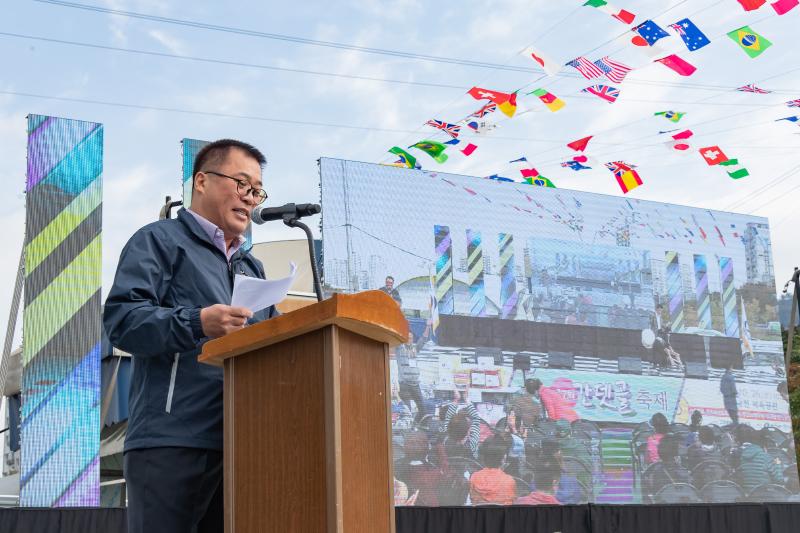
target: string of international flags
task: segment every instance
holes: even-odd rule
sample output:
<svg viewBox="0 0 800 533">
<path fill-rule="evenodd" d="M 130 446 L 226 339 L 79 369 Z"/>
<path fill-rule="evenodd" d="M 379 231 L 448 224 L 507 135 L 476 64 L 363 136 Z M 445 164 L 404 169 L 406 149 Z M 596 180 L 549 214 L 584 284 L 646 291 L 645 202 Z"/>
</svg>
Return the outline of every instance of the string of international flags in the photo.
<svg viewBox="0 0 800 533">
<path fill-rule="evenodd" d="M 424 139 L 409 145 L 407 149 L 395 146 L 387 150 L 399 158 L 389 165 L 410 168 L 422 168 L 417 158 L 409 150 L 419 150 L 441 165 L 449 159 L 448 148 L 461 144 L 463 132 L 479 136 L 489 133 L 498 126 L 485 117 L 499 111 L 510 119 L 516 115 L 521 88 L 509 93 L 475 86 L 466 93 L 482 103 L 482 107 L 454 123 L 434 118 L 424 123 L 450 138 L 446 142 Z M 628 26 L 634 35 L 629 41 L 654 62 L 658 63 L 685 78 L 696 72 L 696 67 L 676 54 L 660 48 L 658 41 L 671 35 L 651 19 L 633 26 L 636 15 L 602 0 L 586 0 L 583 6 L 595 8 Z M 529 46 L 521 53 L 541 67 L 547 76 L 557 76 L 565 66 L 573 68 L 586 80 L 607 79 L 610 83 L 621 84 L 634 68 L 606 55 L 594 61 L 581 55 L 562 65 L 537 48 Z M 636 165 L 622 161 L 599 162 L 584 152 L 593 136 L 588 136 L 566 145 L 578 154 L 559 165 L 577 172 L 592 169 L 594 165 L 609 169 L 624 194 L 644 184 Z M 774 44 L 750 27 L 746 25 L 725 33 L 749 58 L 757 58 Z M 721 165 L 731 179 L 742 179 L 750 174 L 737 158 L 727 157 L 718 145 L 699 147 L 698 152 L 709 166 Z M 555 188 L 555 183 L 542 175 L 524 156 L 508 162 L 521 174 L 521 179 L 514 179 L 494 174 L 485 178 Z M 680 37 L 689 52 L 700 50 L 712 42 L 688 17 L 667 26 Z M 596 83 L 583 88 L 580 92 L 595 96 L 609 104 L 615 103 L 620 95 L 620 88 L 603 83 Z M 536 96 L 550 112 L 557 112 L 566 106 L 566 102 L 544 88 L 539 87 L 520 96 Z M 694 134 L 689 128 L 672 135 L 666 146 L 680 152 L 687 152 L 692 148 L 689 140 Z M 800 0 L 778 0 L 769 4 L 780 17 L 800 5 Z M 745 11 L 754 11 L 765 5 L 767 0 L 736 0 Z M 687 113 L 669 110 L 654 113 L 677 124 Z M 736 88 L 737 91 L 758 94 L 770 94 L 771 90 L 763 89 L 752 83 Z M 471 156 L 479 147 L 471 141 L 467 143 L 457 151 L 465 157 Z M 800 124 L 800 115 L 778 119 Z M 800 99 L 786 101 L 787 107 L 800 107 Z"/>
</svg>

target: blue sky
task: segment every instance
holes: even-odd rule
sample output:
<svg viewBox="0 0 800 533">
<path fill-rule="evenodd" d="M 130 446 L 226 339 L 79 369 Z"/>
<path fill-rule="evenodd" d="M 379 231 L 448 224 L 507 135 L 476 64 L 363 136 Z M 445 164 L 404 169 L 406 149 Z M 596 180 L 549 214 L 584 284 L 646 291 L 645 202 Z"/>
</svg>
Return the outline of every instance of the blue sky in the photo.
<svg viewBox="0 0 800 533">
<path fill-rule="evenodd" d="M 618 0 L 616 4 L 637 14 L 637 22 L 652 18 L 663 27 L 689 16 L 713 43 L 692 53 L 674 35 L 662 44 L 699 68 L 693 76 L 684 79 L 631 47 L 625 25 L 577 0 L 545 1 L 494 0 L 482 2 L 434 3 L 409 0 L 274 3 L 260 2 L 169 2 L 157 0 L 85 0 L 85 5 L 149 15 L 144 19 L 28 0 L 6 8 L 0 27 L 0 44 L 0 168 L 11 193 L 0 196 L 0 223 L 6 230 L 7 260 L 0 267 L 0 317 L 6 318 L 24 227 L 25 115 L 32 112 L 100 122 L 105 125 L 104 286 L 110 285 L 119 251 L 135 229 L 155 219 L 165 195 L 180 196 L 180 138 L 237 137 L 259 146 L 270 160 L 264 179 L 272 203 L 316 201 L 319 193 L 316 158 L 323 156 L 387 163 L 386 150 L 427 138 L 442 139 L 423 123 L 431 118 L 455 122 L 481 106 L 464 92 L 473 84 L 497 90 L 546 88 L 567 102 L 563 110 L 551 114 L 535 97 L 522 97 L 517 118 L 500 122 L 493 134 L 469 139 L 480 147 L 467 159 L 455 152 L 444 166 L 419 153 L 424 168 L 478 176 L 514 172 L 506 163 L 523 155 L 558 187 L 620 195 L 612 175 L 603 168 L 575 173 L 558 165 L 571 154 L 565 143 L 594 133 L 589 152 L 601 161 L 624 160 L 637 165 L 645 184 L 628 196 L 766 216 L 771 222 L 777 281 L 781 287 L 800 257 L 794 230 L 800 221 L 796 207 L 800 177 L 800 130 L 795 124 L 773 120 L 800 113 L 782 103 L 800 97 L 800 53 L 796 45 L 800 7 L 779 18 L 768 5 L 746 14 L 735 0 Z M 562 63 L 584 53 L 594 60 L 606 54 L 636 68 L 620 86 L 621 97 L 613 106 L 579 91 L 591 83 L 572 72 L 540 80 L 541 70 L 517 53 L 530 43 Z M 517 70 L 470 66 L 299 43 L 154 21 L 152 15 L 342 44 L 514 66 Z M 670 109 L 688 113 L 678 126 L 694 130 L 691 153 L 679 154 L 665 147 L 659 132 L 676 126 L 652 113 Z M 716 144 L 747 167 L 752 176 L 733 182 L 720 167 L 708 167 L 695 149 Z M 775 44 L 760 57 L 751 60 L 724 33 L 748 24 Z M 240 66 L 139 54 L 24 38 L 20 35 L 252 65 Z M 274 224 L 254 230 L 256 241 L 303 236 Z M 751 82 L 776 92 L 765 95 L 737 92 L 732 89 Z M 86 100 L 184 110 L 192 113 L 91 104 Z M 272 70 L 255 65 L 324 72 L 340 77 Z M 341 76 L 380 78 L 413 83 L 389 83 Z M 328 126 L 292 124 L 267 119 L 322 123 Z M 63 99 L 23 97 L 20 92 Z"/>
</svg>

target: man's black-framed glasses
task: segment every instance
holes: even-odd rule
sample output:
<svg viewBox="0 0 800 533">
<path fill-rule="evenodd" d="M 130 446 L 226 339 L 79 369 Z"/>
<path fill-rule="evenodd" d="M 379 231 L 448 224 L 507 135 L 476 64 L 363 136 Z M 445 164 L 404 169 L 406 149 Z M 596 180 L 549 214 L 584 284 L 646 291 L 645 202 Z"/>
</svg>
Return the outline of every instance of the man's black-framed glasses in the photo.
<svg viewBox="0 0 800 533">
<path fill-rule="evenodd" d="M 202 171 L 207 174 L 211 174 L 230 179 L 236 182 L 239 194 L 248 195 L 252 195 L 258 204 L 262 204 L 268 197 L 267 192 L 263 189 L 252 187 L 248 181 L 214 171 L 206 170 L 208 171 Z"/>
</svg>

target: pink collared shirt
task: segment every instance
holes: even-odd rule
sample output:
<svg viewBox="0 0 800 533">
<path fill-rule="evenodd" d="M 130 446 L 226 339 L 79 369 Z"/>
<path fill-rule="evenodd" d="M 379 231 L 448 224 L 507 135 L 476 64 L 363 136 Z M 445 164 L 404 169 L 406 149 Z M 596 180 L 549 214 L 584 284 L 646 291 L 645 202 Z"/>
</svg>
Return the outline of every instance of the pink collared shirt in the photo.
<svg viewBox="0 0 800 533">
<path fill-rule="evenodd" d="M 206 233 L 218 249 L 226 256 L 228 263 L 230 263 L 232 257 L 241 247 L 245 243 L 245 238 L 240 235 L 234 240 L 229 250 L 224 237 L 224 233 L 220 228 L 210 221 L 188 208 L 187 212 L 191 214 Z"/>
</svg>

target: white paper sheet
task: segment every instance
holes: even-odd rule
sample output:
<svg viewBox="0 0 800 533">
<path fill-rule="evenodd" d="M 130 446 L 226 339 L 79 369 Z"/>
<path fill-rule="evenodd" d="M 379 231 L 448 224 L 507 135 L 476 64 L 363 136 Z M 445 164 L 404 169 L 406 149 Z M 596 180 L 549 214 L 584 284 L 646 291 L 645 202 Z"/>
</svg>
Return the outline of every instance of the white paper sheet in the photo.
<svg viewBox="0 0 800 533">
<path fill-rule="evenodd" d="M 297 266 L 293 261 L 290 265 L 290 273 L 288 277 L 276 280 L 266 280 L 240 275 L 235 275 L 231 306 L 238 307 L 244 307 L 256 312 L 278 303 L 285 298 L 297 274 Z"/>
</svg>

